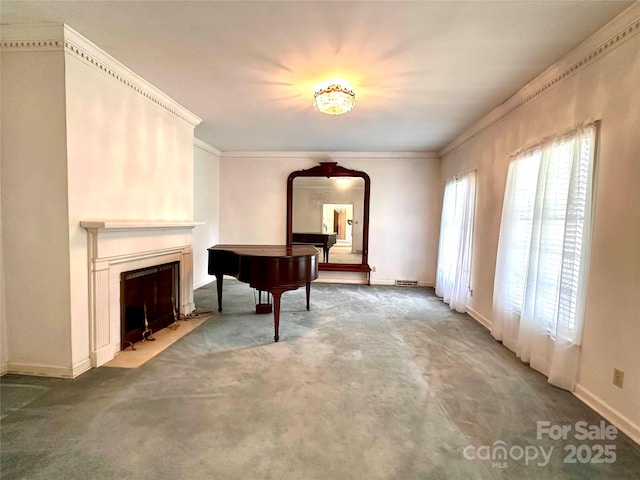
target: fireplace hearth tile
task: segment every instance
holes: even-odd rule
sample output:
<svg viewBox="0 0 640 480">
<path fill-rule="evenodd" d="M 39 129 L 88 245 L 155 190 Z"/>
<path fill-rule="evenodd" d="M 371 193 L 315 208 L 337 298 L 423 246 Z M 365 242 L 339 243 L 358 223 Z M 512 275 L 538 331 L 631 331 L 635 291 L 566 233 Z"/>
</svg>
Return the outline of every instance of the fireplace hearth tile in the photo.
<svg viewBox="0 0 640 480">
<path fill-rule="evenodd" d="M 179 320 L 175 329 L 170 326 L 152 334 L 156 341 L 147 341 L 135 343 L 135 351 L 128 348 L 119 352 L 114 359 L 103 365 L 107 367 L 130 368 L 135 368 L 139 367 L 157 355 L 190 332 L 194 330 L 211 317 L 209 315 L 185 320 Z"/>
</svg>

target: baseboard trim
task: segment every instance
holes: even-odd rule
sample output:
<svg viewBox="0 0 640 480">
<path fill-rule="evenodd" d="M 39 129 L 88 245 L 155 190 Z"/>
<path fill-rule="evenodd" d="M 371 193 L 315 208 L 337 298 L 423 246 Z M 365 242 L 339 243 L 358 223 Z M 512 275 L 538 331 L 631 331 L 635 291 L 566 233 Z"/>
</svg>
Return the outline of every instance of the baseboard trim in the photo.
<svg viewBox="0 0 640 480">
<path fill-rule="evenodd" d="M 93 367 L 99 367 L 103 365 L 113 359 L 116 354 L 120 349 L 120 342 L 108 344 L 90 353 L 90 362 Z"/>
<path fill-rule="evenodd" d="M 92 369 L 91 359 L 87 358 L 87 359 L 72 367 L 73 368 L 38 365 L 10 363 L 2 365 L 1 375 L 12 374 L 47 377 L 64 378 L 75 378 L 84 373 Z"/>
<path fill-rule="evenodd" d="M 73 378 L 74 378 L 88 371 L 93 368 L 91 362 L 91 360 L 92 359 L 88 358 L 78 364 L 74 365 L 73 370 L 72 368 L 73 374 Z"/>
<path fill-rule="evenodd" d="M 395 281 L 396 280 L 381 280 L 371 279 L 370 282 L 371 285 L 382 286 L 396 286 Z M 422 287 L 433 288 L 434 284 L 431 282 L 426 282 L 418 281 L 417 287 Z M 412 287 L 406 287 L 409 288 L 414 288 Z"/>
<path fill-rule="evenodd" d="M 627 418 L 616 410 L 609 406 L 598 397 L 579 384 L 575 388 L 574 395 L 580 400 L 606 419 L 640 446 L 640 427 Z"/>
<path fill-rule="evenodd" d="M 7 366 L 7 373 L 32 376 L 38 376 L 62 378 L 74 378 L 74 368 L 68 367 L 24 364 L 9 362 Z"/>
<path fill-rule="evenodd" d="M 195 310 L 196 306 L 194 302 L 190 302 L 190 303 L 183 304 L 180 308 L 180 313 L 184 315 L 186 315 L 190 314 Z"/>
<path fill-rule="evenodd" d="M 491 331 L 492 326 L 492 322 L 481 314 L 473 309 L 472 307 L 467 306 L 467 313 L 475 320 L 483 326 L 488 330 Z"/>
<path fill-rule="evenodd" d="M 367 282 L 366 279 L 342 278 L 319 278 L 315 280 L 314 279 L 313 283 L 334 284 L 355 284 L 366 285 Z"/>
</svg>

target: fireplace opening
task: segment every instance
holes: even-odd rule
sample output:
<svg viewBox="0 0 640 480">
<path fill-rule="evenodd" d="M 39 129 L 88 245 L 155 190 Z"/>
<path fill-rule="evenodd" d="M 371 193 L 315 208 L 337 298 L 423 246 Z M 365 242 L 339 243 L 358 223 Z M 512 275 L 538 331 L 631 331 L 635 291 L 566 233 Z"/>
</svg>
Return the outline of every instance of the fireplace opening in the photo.
<svg viewBox="0 0 640 480">
<path fill-rule="evenodd" d="M 121 273 L 121 349 L 124 349 L 145 338 L 149 338 L 149 332 L 156 332 L 174 323 L 177 317 L 179 301 L 179 261 Z"/>
</svg>

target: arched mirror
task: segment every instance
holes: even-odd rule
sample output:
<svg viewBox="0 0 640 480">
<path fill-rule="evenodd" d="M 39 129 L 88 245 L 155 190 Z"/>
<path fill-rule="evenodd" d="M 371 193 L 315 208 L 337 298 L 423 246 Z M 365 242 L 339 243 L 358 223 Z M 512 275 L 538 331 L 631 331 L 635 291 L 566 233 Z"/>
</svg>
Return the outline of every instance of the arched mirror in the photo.
<svg viewBox="0 0 640 480">
<path fill-rule="evenodd" d="M 289 175 L 287 183 L 287 245 L 300 244 L 313 244 L 321 251 L 319 270 L 332 271 L 361 272 L 369 274 L 368 255 L 370 179 L 365 172 L 347 169 L 337 165 L 337 162 L 321 162 L 319 166 L 304 170 L 294 171 Z"/>
</svg>

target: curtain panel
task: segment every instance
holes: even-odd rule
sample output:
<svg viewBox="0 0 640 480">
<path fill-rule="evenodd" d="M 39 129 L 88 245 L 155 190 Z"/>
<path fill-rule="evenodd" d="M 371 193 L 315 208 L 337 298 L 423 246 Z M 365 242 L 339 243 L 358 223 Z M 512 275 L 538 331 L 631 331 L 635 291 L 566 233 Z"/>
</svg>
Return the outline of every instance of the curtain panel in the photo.
<svg viewBox="0 0 640 480">
<path fill-rule="evenodd" d="M 470 285 L 473 233 L 475 210 L 476 184 L 476 172 L 472 171 L 448 180 L 445 185 L 441 221 L 435 292 L 452 309 L 462 313 L 466 312 Z"/>
<path fill-rule="evenodd" d="M 531 367 L 548 376 L 550 383 L 568 390 L 574 389 L 577 376 L 588 274 L 595 147 L 597 123 L 578 129 L 571 133 L 542 143 L 515 156 L 509 166 L 502 213 L 494 285 L 492 335 Z"/>
</svg>

